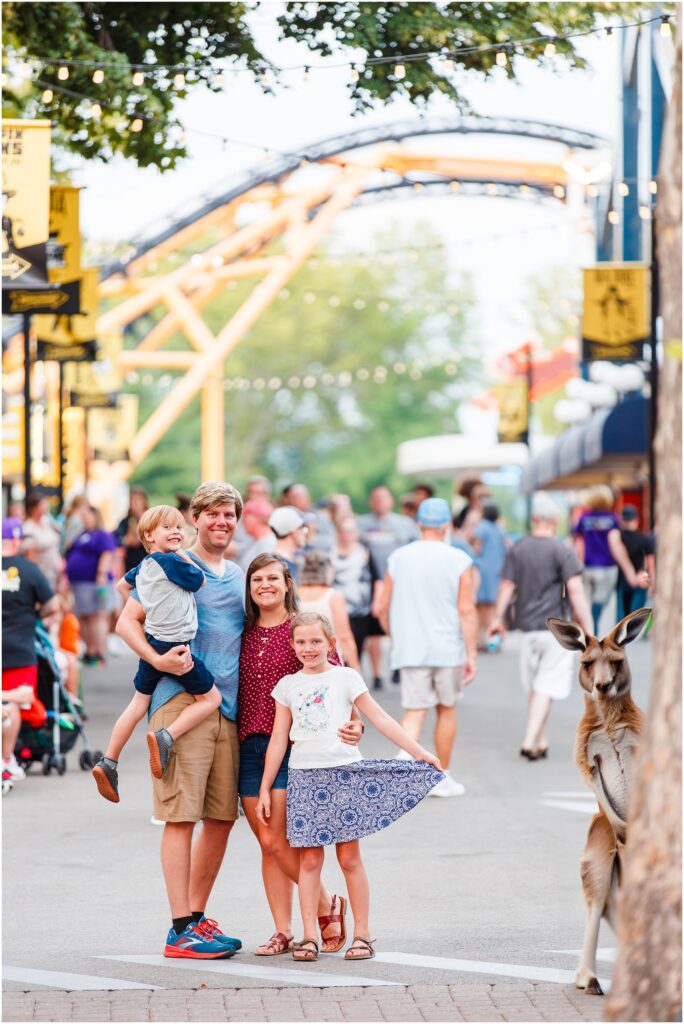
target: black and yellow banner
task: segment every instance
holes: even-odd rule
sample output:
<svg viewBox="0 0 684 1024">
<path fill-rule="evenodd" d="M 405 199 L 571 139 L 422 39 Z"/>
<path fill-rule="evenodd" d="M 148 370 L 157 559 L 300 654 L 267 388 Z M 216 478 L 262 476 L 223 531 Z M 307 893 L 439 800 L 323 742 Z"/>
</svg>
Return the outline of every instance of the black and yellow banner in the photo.
<svg viewBox="0 0 684 1024">
<path fill-rule="evenodd" d="M 605 263 L 584 270 L 584 303 L 582 329 L 582 361 L 631 361 L 643 358 L 643 347 L 650 337 L 651 328 L 650 293 L 651 288 L 650 271 L 646 264 L 630 263 Z"/>
<path fill-rule="evenodd" d="M 526 375 L 497 385 L 495 389 L 498 400 L 499 410 L 498 439 L 502 443 L 527 443 L 528 435 L 528 383 Z"/>
<path fill-rule="evenodd" d="M 80 296 L 81 310 L 79 315 L 72 316 L 60 315 L 40 315 L 35 317 L 33 324 L 38 340 L 55 344 L 69 344 L 95 341 L 96 337 L 98 269 L 93 268 L 80 270 Z"/>
<path fill-rule="evenodd" d="M 50 186 L 49 238 L 47 248 L 47 259 L 48 277 L 51 282 L 58 283 L 73 282 L 81 277 L 81 248 L 79 208 L 80 204 L 80 188 L 65 186 Z"/>
<path fill-rule="evenodd" d="M 129 446 L 135 435 L 137 429 L 138 409 L 138 396 L 121 394 L 115 408 L 92 408 L 87 412 L 88 443 L 94 454 L 94 458 L 112 462 L 129 458 Z"/>
<path fill-rule="evenodd" d="M 71 315 L 80 313 L 80 281 L 74 281 L 44 290 L 22 290 L 8 289 L 4 295 L 3 312 L 7 314 L 38 314 Z"/>
<path fill-rule="evenodd" d="M 93 362 L 97 357 L 97 346 L 95 342 L 76 342 L 64 344 L 38 341 L 37 346 L 37 358 L 42 361 L 71 362 Z"/>
<path fill-rule="evenodd" d="M 49 198 L 51 121 L 38 121 L 7 119 L 2 123 L 2 261 L 3 289 L 47 288 L 47 245 L 49 234 Z"/>
</svg>

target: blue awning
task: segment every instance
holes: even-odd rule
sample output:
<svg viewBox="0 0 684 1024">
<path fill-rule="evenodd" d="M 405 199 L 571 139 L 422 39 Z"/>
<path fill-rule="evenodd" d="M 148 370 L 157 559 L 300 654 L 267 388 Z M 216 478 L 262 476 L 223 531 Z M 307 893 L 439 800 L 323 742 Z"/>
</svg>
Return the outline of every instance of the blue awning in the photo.
<svg viewBox="0 0 684 1024">
<path fill-rule="evenodd" d="M 612 482 L 617 486 L 633 485 L 640 482 L 649 445 L 649 401 L 641 395 L 627 398 L 611 409 L 598 411 L 585 423 L 570 428 L 548 449 L 531 459 L 522 471 L 521 486 L 523 492 L 528 494 L 540 489 L 573 489 L 591 485 L 596 482 Z"/>
</svg>

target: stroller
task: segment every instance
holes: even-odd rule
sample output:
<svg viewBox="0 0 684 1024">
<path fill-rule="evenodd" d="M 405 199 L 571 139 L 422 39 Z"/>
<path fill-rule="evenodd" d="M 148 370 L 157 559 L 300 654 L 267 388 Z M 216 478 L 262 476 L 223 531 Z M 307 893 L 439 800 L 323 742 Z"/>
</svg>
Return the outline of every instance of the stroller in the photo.
<svg viewBox="0 0 684 1024">
<path fill-rule="evenodd" d="M 49 775 L 53 767 L 60 776 L 66 771 L 66 753 L 73 747 L 80 735 L 84 747 L 79 758 L 80 768 L 85 771 L 93 767 L 102 756 L 99 751 L 91 752 L 82 720 L 64 684 L 55 649 L 44 625 L 37 621 L 34 640 L 38 661 L 37 696 L 47 710 L 47 721 L 37 729 L 23 722 L 15 748 L 15 755 L 19 763 L 27 771 L 34 762 L 41 762 L 43 775 Z"/>
</svg>

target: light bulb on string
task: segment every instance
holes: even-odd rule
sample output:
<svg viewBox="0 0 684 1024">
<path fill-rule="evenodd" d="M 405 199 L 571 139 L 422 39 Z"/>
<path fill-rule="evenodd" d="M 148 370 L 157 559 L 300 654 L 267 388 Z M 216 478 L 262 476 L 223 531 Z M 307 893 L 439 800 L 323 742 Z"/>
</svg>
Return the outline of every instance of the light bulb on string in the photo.
<svg viewBox="0 0 684 1024">
<path fill-rule="evenodd" d="M 661 37 L 666 38 L 671 38 L 672 34 L 672 29 L 669 15 L 664 15 L 662 19 L 660 27 L 660 33 Z"/>
<path fill-rule="evenodd" d="M 649 220 L 651 216 L 651 211 L 649 206 L 645 204 L 639 205 L 639 217 L 643 220 Z"/>
<path fill-rule="evenodd" d="M 508 59 L 505 51 L 502 50 L 496 53 L 496 65 L 503 68 L 508 64 Z"/>
<path fill-rule="evenodd" d="M 307 83 L 310 79 L 310 68 L 307 66 L 305 66 L 303 71 L 302 78 L 303 83 Z"/>
<path fill-rule="evenodd" d="M 599 192 L 598 186 L 592 183 L 587 186 L 587 195 L 591 198 L 595 198 L 598 196 Z"/>
<path fill-rule="evenodd" d="M 397 63 L 394 67 L 394 77 L 396 80 L 400 80 L 404 79 L 406 74 L 405 65 L 401 63 Z"/>
<path fill-rule="evenodd" d="M 654 179 L 649 182 L 649 190 L 651 194 L 656 195 L 658 190 L 658 186 L 657 181 Z"/>
<path fill-rule="evenodd" d="M 555 198 L 560 199 L 565 198 L 565 188 L 561 185 L 556 185 L 553 189 L 553 194 Z"/>
<path fill-rule="evenodd" d="M 135 117 L 131 122 L 129 127 L 131 131 L 137 133 L 141 132 L 144 126 L 144 121 L 139 117 Z"/>
<path fill-rule="evenodd" d="M 222 72 L 218 72 L 214 77 L 214 85 L 218 88 L 222 88 L 225 82 L 225 77 Z"/>
<path fill-rule="evenodd" d="M 450 188 L 452 192 L 455 192 L 459 190 L 460 186 L 460 182 L 455 180 L 450 182 Z"/>
<path fill-rule="evenodd" d="M 95 102 L 90 105 L 90 114 L 95 120 L 99 120 L 101 118 L 102 110 L 100 104 Z"/>
<path fill-rule="evenodd" d="M 101 68 L 97 68 L 93 71 L 92 78 L 92 82 L 95 84 L 100 84 L 104 81 L 105 75 L 105 71 Z"/>
<path fill-rule="evenodd" d="M 58 69 L 57 76 L 59 81 L 64 81 L 68 80 L 70 72 L 67 66 L 62 65 Z"/>
<path fill-rule="evenodd" d="M 185 75 L 183 72 L 177 72 L 174 76 L 173 81 L 174 87 L 178 89 L 184 89 L 186 84 Z"/>
<path fill-rule="evenodd" d="M 606 42 L 609 46 L 613 46 L 615 43 L 615 35 L 612 27 L 608 27 L 605 31 L 605 38 Z"/>
<path fill-rule="evenodd" d="M 445 58 L 442 62 L 442 70 L 444 74 L 449 74 L 453 72 L 455 66 L 454 61 L 450 58 Z"/>
<path fill-rule="evenodd" d="M 544 56 L 548 58 L 555 56 L 556 49 L 555 42 L 551 40 L 546 43 L 544 50 Z"/>
<path fill-rule="evenodd" d="M 53 90 L 48 88 L 43 91 L 41 98 L 42 102 L 45 104 L 51 103 L 53 99 L 54 95 Z"/>
<path fill-rule="evenodd" d="M 488 195 L 493 196 L 497 196 L 497 187 L 495 183 L 489 183 L 486 190 Z"/>
<path fill-rule="evenodd" d="M 627 183 L 621 182 L 618 187 L 619 194 L 623 197 L 627 197 L 629 194 L 629 187 Z"/>
<path fill-rule="evenodd" d="M 349 72 L 349 79 L 351 83 L 355 83 L 359 80 L 360 74 L 359 70 L 355 65 L 351 65 Z"/>
<path fill-rule="evenodd" d="M 608 211 L 607 216 L 609 223 L 613 225 L 617 225 L 620 219 L 618 212 L 612 209 Z"/>
<path fill-rule="evenodd" d="M 144 83 L 145 78 L 144 73 L 140 70 L 138 70 L 133 73 L 132 80 L 132 84 L 137 87 L 142 86 Z"/>
</svg>

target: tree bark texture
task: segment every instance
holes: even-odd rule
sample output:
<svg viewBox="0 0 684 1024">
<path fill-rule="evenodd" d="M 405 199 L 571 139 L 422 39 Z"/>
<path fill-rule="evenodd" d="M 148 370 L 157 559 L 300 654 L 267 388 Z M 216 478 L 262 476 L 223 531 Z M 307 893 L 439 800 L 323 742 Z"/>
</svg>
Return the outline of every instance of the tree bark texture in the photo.
<svg viewBox="0 0 684 1024">
<path fill-rule="evenodd" d="M 624 875 L 618 905 L 618 959 L 606 1011 L 606 1021 L 681 1021 L 681 909 L 681 798 L 682 538 L 682 359 L 681 164 L 682 115 L 681 40 L 678 45 L 673 97 L 668 111 L 659 170 L 656 222 L 656 240 L 660 271 L 664 353 L 661 373 L 656 444 L 657 472 L 657 576 L 653 633 L 654 657 L 651 696 L 634 776 L 636 784 L 631 799 Z"/>
</svg>

